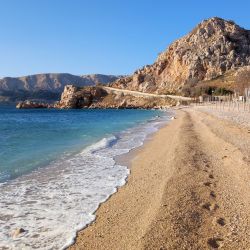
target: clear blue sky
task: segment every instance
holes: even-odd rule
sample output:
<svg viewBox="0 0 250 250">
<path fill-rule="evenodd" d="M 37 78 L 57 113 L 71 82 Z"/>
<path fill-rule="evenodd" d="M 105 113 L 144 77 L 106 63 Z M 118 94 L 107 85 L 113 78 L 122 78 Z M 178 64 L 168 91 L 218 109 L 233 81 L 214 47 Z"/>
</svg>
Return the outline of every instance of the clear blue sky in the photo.
<svg viewBox="0 0 250 250">
<path fill-rule="evenodd" d="M 175 0 L 171 1 L 163 0 L 0 0 L 0 76 L 20 76 L 30 74 L 50 72 L 66 72 L 74 74 L 102 73 L 107 74 L 129 74 L 143 65 L 153 63 L 158 53 L 162 51 L 172 42 L 188 32 L 203 19 L 215 16 L 234 20 L 241 26 L 250 29 L 250 0 L 232 0 L 209 0 L 205 1 L 197 0 Z"/>
</svg>

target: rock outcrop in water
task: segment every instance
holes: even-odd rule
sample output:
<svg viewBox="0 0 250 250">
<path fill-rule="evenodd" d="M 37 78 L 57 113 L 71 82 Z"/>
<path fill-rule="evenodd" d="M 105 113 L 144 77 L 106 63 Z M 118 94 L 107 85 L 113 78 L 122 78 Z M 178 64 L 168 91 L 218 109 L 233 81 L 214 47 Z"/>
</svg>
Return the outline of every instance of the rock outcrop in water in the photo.
<svg viewBox="0 0 250 250">
<path fill-rule="evenodd" d="M 153 65 L 148 65 L 138 70 L 131 76 L 118 80 L 111 84 L 112 87 L 122 88 L 146 92 L 169 93 L 180 93 L 183 86 L 190 83 L 196 84 L 205 80 L 209 80 L 214 79 L 224 74 L 228 71 L 237 69 L 244 66 L 250 65 L 250 31 L 242 28 L 237 25 L 232 21 L 227 21 L 223 19 L 215 17 L 202 22 L 187 35 L 171 44 L 164 52 L 160 54 L 156 61 Z"/>
<path fill-rule="evenodd" d="M 17 109 L 30 109 L 47 108 L 54 108 L 54 104 L 45 103 L 39 102 L 35 102 L 27 100 L 26 101 L 18 102 L 18 104 L 16 106 Z"/>
</svg>

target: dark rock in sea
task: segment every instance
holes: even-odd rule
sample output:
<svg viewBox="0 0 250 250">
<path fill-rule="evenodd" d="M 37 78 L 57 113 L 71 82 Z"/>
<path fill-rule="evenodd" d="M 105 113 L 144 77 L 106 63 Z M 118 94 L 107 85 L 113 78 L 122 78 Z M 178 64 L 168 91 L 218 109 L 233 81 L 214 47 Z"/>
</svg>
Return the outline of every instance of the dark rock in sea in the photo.
<svg viewBox="0 0 250 250">
<path fill-rule="evenodd" d="M 26 100 L 28 101 L 23 101 L 18 103 L 16 106 L 17 109 L 29 109 L 44 108 L 54 108 L 54 104 L 50 104 L 46 103 L 34 102 L 30 101 Z"/>
</svg>

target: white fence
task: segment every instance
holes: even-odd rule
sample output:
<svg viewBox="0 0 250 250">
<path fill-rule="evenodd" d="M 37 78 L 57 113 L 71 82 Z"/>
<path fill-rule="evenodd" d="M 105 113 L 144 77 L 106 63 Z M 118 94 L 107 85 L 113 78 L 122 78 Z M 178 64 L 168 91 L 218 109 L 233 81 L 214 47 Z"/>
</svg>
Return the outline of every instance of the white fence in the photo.
<svg viewBox="0 0 250 250">
<path fill-rule="evenodd" d="M 226 101 L 221 101 L 223 102 L 217 101 L 219 102 L 215 101 L 217 102 L 208 102 L 196 103 L 197 106 L 207 106 L 211 108 L 216 110 L 227 111 L 232 111 L 245 112 L 249 112 L 250 114 L 250 103 L 248 102 L 244 102 Z"/>
<path fill-rule="evenodd" d="M 247 102 L 250 102 L 250 88 L 246 88 L 244 92 L 245 97 Z"/>
</svg>

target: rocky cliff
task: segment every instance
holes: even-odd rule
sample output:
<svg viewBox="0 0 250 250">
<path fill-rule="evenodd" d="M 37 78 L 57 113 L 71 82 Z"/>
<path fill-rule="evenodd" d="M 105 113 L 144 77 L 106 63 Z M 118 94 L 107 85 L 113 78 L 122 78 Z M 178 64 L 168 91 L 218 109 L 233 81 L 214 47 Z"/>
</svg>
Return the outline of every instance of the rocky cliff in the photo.
<svg viewBox="0 0 250 250">
<path fill-rule="evenodd" d="M 240 27 L 232 21 L 228 21 L 220 18 L 215 17 L 203 21 L 188 34 L 182 38 L 174 42 L 163 52 L 158 57 L 154 64 L 145 66 L 141 69 L 137 70 L 133 75 L 120 78 L 109 84 L 109 86 L 116 88 L 152 93 L 165 94 L 184 94 L 184 89 L 188 96 L 191 94 L 191 90 L 199 86 L 207 86 L 226 87 L 233 89 L 242 82 L 249 85 L 250 75 L 250 31 Z M 140 108 L 151 108 L 164 107 L 175 104 L 171 100 L 156 98 L 143 98 L 127 95 L 108 93 L 101 87 L 85 87 L 81 88 L 72 86 L 66 86 L 62 95 L 61 100 L 57 105 L 58 108 Z M 63 84 L 58 84 L 58 89 L 62 88 Z M 57 80 L 52 85 L 57 87 Z M 76 81 L 72 84 L 79 86 Z"/>
<path fill-rule="evenodd" d="M 164 108 L 175 105 L 177 102 L 169 98 L 155 98 L 149 97 L 149 98 L 134 96 L 130 94 L 116 93 L 109 93 L 101 87 L 87 87 L 81 88 L 71 85 L 65 86 L 61 99 L 55 106 L 57 108 L 62 108 L 66 109 L 75 108 L 119 108 L 119 109 L 126 108 L 142 108 L 146 109 L 157 108 Z"/>
<path fill-rule="evenodd" d="M 236 71 L 241 67 L 250 65 L 250 31 L 240 27 L 232 21 L 227 21 L 223 19 L 215 17 L 204 21 L 196 27 L 188 34 L 182 38 L 174 42 L 162 53 L 158 57 L 156 61 L 153 65 L 148 65 L 138 70 L 131 76 L 118 80 L 111 84 L 112 87 L 123 88 L 133 90 L 137 90 L 145 92 L 170 93 L 180 93 L 184 85 L 189 84 L 196 84 L 205 81 L 215 79 L 220 76 L 231 70 Z"/>
</svg>

